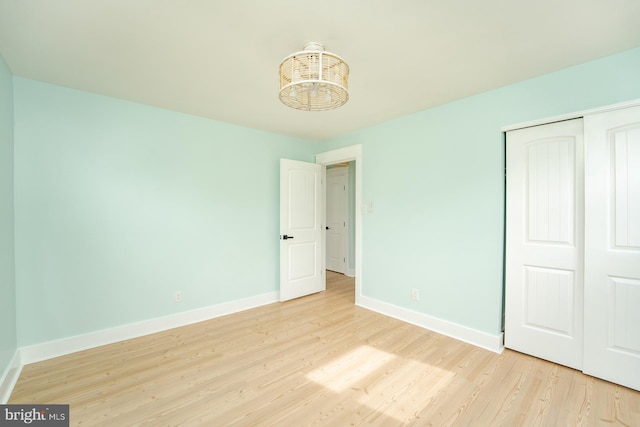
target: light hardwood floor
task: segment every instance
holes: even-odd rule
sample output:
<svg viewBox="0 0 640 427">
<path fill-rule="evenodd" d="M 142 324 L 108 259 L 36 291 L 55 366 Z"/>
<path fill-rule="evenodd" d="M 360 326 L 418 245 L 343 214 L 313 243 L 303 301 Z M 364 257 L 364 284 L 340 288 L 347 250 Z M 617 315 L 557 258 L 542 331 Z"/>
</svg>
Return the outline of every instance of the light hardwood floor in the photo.
<svg viewBox="0 0 640 427">
<path fill-rule="evenodd" d="M 9 403 L 70 403 L 71 425 L 94 426 L 172 425 L 205 426 L 248 425 L 283 426 L 323 425 L 516 426 L 604 426 L 615 425 L 640 426 L 640 393 L 591 377 L 565 367 L 507 350 L 499 355 L 355 306 L 353 279 L 329 272 L 326 292 L 283 303 L 277 303 L 236 314 L 25 366 Z"/>
</svg>

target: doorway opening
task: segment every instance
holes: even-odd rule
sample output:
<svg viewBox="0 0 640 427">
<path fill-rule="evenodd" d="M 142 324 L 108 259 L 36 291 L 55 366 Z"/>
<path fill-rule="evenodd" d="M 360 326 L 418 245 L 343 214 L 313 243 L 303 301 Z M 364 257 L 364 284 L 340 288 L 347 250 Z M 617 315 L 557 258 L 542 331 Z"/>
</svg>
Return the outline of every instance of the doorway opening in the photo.
<svg viewBox="0 0 640 427">
<path fill-rule="evenodd" d="M 335 164 L 326 166 L 325 228 L 326 244 L 326 269 L 338 273 L 351 277 L 355 277 L 354 259 L 355 247 L 354 219 L 355 215 L 355 161 Z"/>
<path fill-rule="evenodd" d="M 362 211 L 362 158 L 361 156 L 362 148 L 361 144 L 326 152 L 320 153 L 315 156 L 315 162 L 326 167 L 344 163 L 348 163 L 353 165 L 354 172 L 353 187 L 354 191 L 353 210 L 353 233 L 354 237 L 353 242 L 353 267 L 349 272 L 355 275 L 355 305 L 359 304 L 362 286 L 362 223 L 361 219 Z M 323 249 L 326 254 L 327 246 L 327 239 L 323 239 Z"/>
</svg>

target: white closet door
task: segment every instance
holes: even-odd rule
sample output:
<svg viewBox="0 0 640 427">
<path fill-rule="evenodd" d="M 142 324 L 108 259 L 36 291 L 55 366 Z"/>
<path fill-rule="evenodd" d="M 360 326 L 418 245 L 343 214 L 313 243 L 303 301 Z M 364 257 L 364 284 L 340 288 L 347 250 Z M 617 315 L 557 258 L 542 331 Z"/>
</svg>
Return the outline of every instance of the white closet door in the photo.
<svg viewBox="0 0 640 427">
<path fill-rule="evenodd" d="M 585 117 L 585 337 L 584 372 L 640 391 L 640 107 L 636 107 Z"/>
<path fill-rule="evenodd" d="M 507 178 L 505 343 L 506 347 L 578 369 L 582 367 L 583 335 L 583 231 L 583 131 L 582 118 L 512 131 L 507 133 Z"/>
</svg>

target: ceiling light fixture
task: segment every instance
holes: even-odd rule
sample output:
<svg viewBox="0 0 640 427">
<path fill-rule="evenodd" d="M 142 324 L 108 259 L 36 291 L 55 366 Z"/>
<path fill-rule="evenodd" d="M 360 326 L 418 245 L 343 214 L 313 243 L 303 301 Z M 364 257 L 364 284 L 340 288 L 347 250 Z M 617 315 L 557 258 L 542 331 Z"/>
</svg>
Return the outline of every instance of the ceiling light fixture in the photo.
<svg viewBox="0 0 640 427">
<path fill-rule="evenodd" d="M 295 109 L 311 111 L 323 111 L 337 108 L 345 104 L 349 100 L 348 85 L 349 66 L 342 58 L 332 53 L 325 52 L 322 44 L 311 42 L 304 45 L 304 50 L 290 55 L 283 60 L 280 65 L 280 100 L 286 105 Z"/>
</svg>

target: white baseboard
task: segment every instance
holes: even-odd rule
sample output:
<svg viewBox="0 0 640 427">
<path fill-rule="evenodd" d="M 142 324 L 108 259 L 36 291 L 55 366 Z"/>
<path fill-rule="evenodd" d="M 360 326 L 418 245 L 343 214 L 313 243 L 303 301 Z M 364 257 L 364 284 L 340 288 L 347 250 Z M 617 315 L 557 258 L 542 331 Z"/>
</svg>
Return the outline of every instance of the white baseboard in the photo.
<svg viewBox="0 0 640 427">
<path fill-rule="evenodd" d="M 434 317 L 390 304 L 369 297 L 361 296 L 357 299 L 356 304 L 362 307 L 397 319 L 447 336 L 488 350 L 496 353 L 500 353 L 504 350 L 503 339 L 503 333 L 495 335 L 473 329 L 450 322 Z"/>
<path fill-rule="evenodd" d="M 136 323 L 62 339 L 26 346 L 19 349 L 21 364 L 29 364 L 80 351 L 146 335 L 219 317 L 279 301 L 279 292 L 274 292 L 233 301 L 212 306 Z"/>
<path fill-rule="evenodd" d="M 348 268 L 345 274 L 346 276 L 351 277 L 355 277 L 355 269 L 349 268 Z"/>
<path fill-rule="evenodd" d="M 23 364 L 21 361 L 20 350 L 16 350 L 9 365 L 6 370 L 0 378 L 0 404 L 6 404 L 8 401 L 21 372 Z"/>
</svg>

